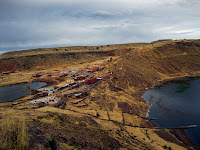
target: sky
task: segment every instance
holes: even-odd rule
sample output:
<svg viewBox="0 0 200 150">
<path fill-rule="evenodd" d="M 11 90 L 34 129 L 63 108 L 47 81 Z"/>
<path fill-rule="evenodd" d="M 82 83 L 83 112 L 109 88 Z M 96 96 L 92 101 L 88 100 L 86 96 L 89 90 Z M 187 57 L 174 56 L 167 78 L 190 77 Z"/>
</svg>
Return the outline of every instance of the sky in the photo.
<svg viewBox="0 0 200 150">
<path fill-rule="evenodd" d="M 200 5 L 200 0 L 0 0 L 0 53 L 7 51 L 26 49 L 49 47 L 88 45 L 101 45 L 127 43 L 144 42 L 149 42 L 160 39 L 196 39 L 200 38 L 200 13 L 199 9 Z"/>
</svg>

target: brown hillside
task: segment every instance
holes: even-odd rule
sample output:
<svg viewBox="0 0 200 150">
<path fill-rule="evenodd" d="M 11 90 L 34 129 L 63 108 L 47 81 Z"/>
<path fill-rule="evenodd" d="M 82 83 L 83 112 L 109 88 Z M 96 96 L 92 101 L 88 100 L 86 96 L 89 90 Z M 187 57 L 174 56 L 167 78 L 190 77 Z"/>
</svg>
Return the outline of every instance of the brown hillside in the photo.
<svg viewBox="0 0 200 150">
<path fill-rule="evenodd" d="M 113 45 L 93 46 L 76 46 L 68 47 L 46 48 L 42 48 L 30 50 L 25 50 L 9 52 L 0 55 L 0 73 L 10 71 L 14 71 L 19 70 L 17 71 L 30 70 L 34 70 L 38 68 L 49 68 L 60 65 L 65 64 L 72 64 L 90 62 L 95 60 L 100 57 L 111 56 L 113 56 L 121 54 L 121 50 L 138 47 L 141 46 L 150 45 L 147 43 L 131 43 L 129 44 L 117 44 Z"/>
<path fill-rule="evenodd" d="M 114 63 L 111 67 L 114 73 L 111 84 L 114 86 L 119 87 L 123 89 L 129 90 L 130 87 L 137 91 L 148 87 L 152 86 L 157 83 L 164 80 L 187 76 L 190 76 L 200 74 L 200 40 L 188 40 L 186 41 L 178 41 L 159 43 L 152 46 L 147 46 L 144 48 L 139 48 L 121 57 L 118 61 Z"/>
<path fill-rule="evenodd" d="M 15 140 L 3 140 L 17 137 L 22 148 L 35 149 L 43 148 L 60 149 L 140 149 L 146 150 L 153 149 L 157 150 L 164 149 L 176 149 L 180 150 L 191 149 L 196 149 L 183 133 L 183 130 L 171 129 L 164 129 L 153 126 L 146 116 L 149 106 L 141 97 L 146 89 L 160 82 L 167 80 L 183 77 L 200 75 L 200 40 L 186 40 L 182 41 L 166 41 L 153 44 L 133 44 L 109 45 L 97 48 L 95 46 L 93 51 L 86 50 L 74 51 L 69 48 L 67 52 L 58 52 L 36 54 L 32 54 L 28 52 L 19 54 L 5 54 L 1 59 L 3 65 L 15 66 L 12 63 L 16 64 L 16 69 L 21 71 L 22 76 L 17 78 L 17 82 L 27 81 L 32 81 L 32 75 L 36 73 L 46 72 L 47 73 L 63 68 L 62 64 L 66 64 L 66 67 L 76 69 L 97 63 L 104 60 L 105 69 L 94 72 L 95 76 L 103 77 L 102 81 L 90 86 L 89 95 L 82 98 L 67 98 L 65 105 L 59 108 L 48 106 L 41 107 L 37 104 L 30 104 L 26 102 L 31 101 L 34 95 L 31 95 L 15 100 L 20 104 L 12 105 L 13 102 L 0 103 L 0 131 L 4 131 L 0 139 L 3 143 L 0 149 L 4 149 L 7 147 L 12 147 L 16 145 Z M 2 85 L 13 84 L 16 80 L 12 73 L 9 75 L 2 75 Z M 9 128 L 6 128 L 5 123 L 10 127 L 14 125 L 10 120 L 16 120 L 19 122 L 19 127 L 10 128 L 14 131 L 10 134 Z M 64 85 L 67 78 L 63 77 L 61 81 L 53 83 L 55 86 Z M 77 89 L 62 91 L 59 96 L 71 93 Z M 46 80 L 51 78 L 57 80 L 52 77 L 47 77 Z M 89 47 L 80 47 L 86 49 Z M 44 69 L 54 67 L 46 70 Z"/>
</svg>

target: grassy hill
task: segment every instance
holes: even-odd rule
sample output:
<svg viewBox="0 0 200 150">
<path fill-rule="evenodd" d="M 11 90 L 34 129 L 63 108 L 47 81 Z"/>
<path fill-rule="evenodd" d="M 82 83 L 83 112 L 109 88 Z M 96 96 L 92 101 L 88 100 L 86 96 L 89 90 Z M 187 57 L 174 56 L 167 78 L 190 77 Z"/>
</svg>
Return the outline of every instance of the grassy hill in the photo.
<svg viewBox="0 0 200 150">
<path fill-rule="evenodd" d="M 0 55 L 0 59 L 11 58 L 13 58 L 23 56 L 37 55 L 46 54 L 70 53 L 82 52 L 90 52 L 107 51 L 115 49 L 125 48 L 130 47 L 138 47 L 142 46 L 149 45 L 149 43 L 129 43 L 127 44 L 116 44 L 110 45 L 92 46 L 77 46 L 65 47 L 47 48 L 41 48 L 35 49 L 23 50 L 7 52 Z"/>
<path fill-rule="evenodd" d="M 119 87 L 123 89 L 127 89 L 131 87 L 136 88 L 136 90 L 140 89 L 144 89 L 146 87 L 150 87 L 161 81 L 170 79 L 177 78 L 184 76 L 188 76 L 199 75 L 200 71 L 200 40 L 187 40 L 183 41 L 175 41 L 165 42 L 159 43 L 134 50 L 118 59 L 111 67 L 114 73 L 111 83 L 115 86 Z"/>
<path fill-rule="evenodd" d="M 167 41 L 149 44 L 127 44 L 115 45 L 92 47 L 68 47 L 66 52 L 62 52 L 67 48 L 60 48 L 56 53 L 54 49 L 45 49 L 41 54 L 38 50 L 26 51 L 17 53 L 13 52 L 2 55 L 0 60 L 7 64 L 11 64 L 17 60 L 18 65 L 17 69 L 28 72 L 39 71 L 46 68 L 51 68 L 53 64 L 57 64 L 57 68 L 64 63 L 78 67 L 83 62 L 81 66 L 98 61 L 105 58 L 109 58 L 108 53 L 114 53 L 115 57 L 110 61 L 105 64 L 106 68 L 102 71 L 97 73 L 98 76 L 109 75 L 97 85 L 93 87 L 88 96 L 79 103 L 67 103 L 64 109 L 56 108 L 47 106 L 40 108 L 36 105 L 32 106 L 26 103 L 32 97 L 30 96 L 19 99 L 20 105 L 12 106 L 12 103 L 0 104 L 1 123 L 0 131 L 5 128 L 4 132 L 0 132 L 1 137 L 2 148 L 14 148 L 18 145 L 12 143 L 12 134 L 7 134 L 11 131 L 4 126 L 6 122 L 8 126 L 12 126 L 13 132 L 19 139 L 22 148 L 31 149 L 42 147 L 49 147 L 59 149 L 154 149 L 158 150 L 163 149 L 196 149 L 185 136 L 182 130 L 177 130 L 156 128 L 146 121 L 146 114 L 149 106 L 141 97 L 147 88 L 164 81 L 184 77 L 200 75 L 200 40 L 178 40 L 176 41 Z M 19 124 L 20 128 L 13 126 L 13 122 L 8 120 L 16 120 Z M 22 67 L 25 64 L 31 68 Z M 2 140 L 7 138 L 8 141 Z M 38 54 L 33 52 L 38 51 Z"/>
<path fill-rule="evenodd" d="M 129 44 L 117 44 L 113 45 L 93 46 L 76 46 L 68 47 L 46 48 L 42 48 L 29 50 L 25 50 L 9 52 L 0 55 L 0 73 L 10 71 L 11 71 L 34 70 L 41 67 L 46 68 L 50 68 L 54 66 L 62 65 L 63 64 L 82 63 L 96 60 L 97 57 L 101 57 L 108 56 L 109 54 L 114 52 L 119 53 L 119 51 L 124 49 L 127 48 L 133 48 L 141 46 L 150 45 L 147 43 L 131 43 Z"/>
</svg>

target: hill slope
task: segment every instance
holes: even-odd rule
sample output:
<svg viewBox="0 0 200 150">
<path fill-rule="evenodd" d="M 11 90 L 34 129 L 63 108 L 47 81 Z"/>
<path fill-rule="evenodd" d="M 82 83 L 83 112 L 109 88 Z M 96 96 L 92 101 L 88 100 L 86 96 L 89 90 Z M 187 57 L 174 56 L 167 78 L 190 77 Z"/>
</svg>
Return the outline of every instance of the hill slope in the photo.
<svg viewBox="0 0 200 150">
<path fill-rule="evenodd" d="M 139 48 L 123 56 L 114 64 L 111 67 L 114 73 L 112 80 L 112 84 L 121 88 L 128 90 L 129 87 L 135 88 L 136 90 L 143 89 L 146 87 L 150 87 L 161 81 L 186 76 L 199 75 L 200 71 L 200 40 L 189 40 L 185 41 L 176 41 L 159 43 L 152 46 L 147 46 L 143 48 Z"/>
<path fill-rule="evenodd" d="M 51 67 L 60 65 L 65 64 L 81 63 L 93 61 L 97 59 L 99 57 L 104 57 L 109 55 L 110 54 L 126 48 L 134 48 L 142 46 L 149 45 L 148 43 L 132 43 L 128 44 L 118 44 L 114 45 L 92 46 L 78 46 L 68 47 L 46 48 L 42 48 L 30 50 L 25 50 L 9 52 L 0 55 L 0 73 L 10 71 L 36 70 L 34 69 L 39 68 L 41 69 L 41 67 L 46 68 L 51 68 Z"/>
<path fill-rule="evenodd" d="M 132 48 L 125 53 L 122 51 L 113 51 L 120 56 L 113 58 L 113 61 L 106 63 L 106 67 L 102 72 L 98 72 L 98 76 L 109 74 L 105 79 L 91 89 L 90 94 L 80 102 L 73 103 L 68 101 L 63 109 L 46 106 L 41 108 L 35 105 L 30 105 L 26 103 L 31 97 L 25 97 L 21 99 L 19 105 L 14 106 L 10 103 L 0 104 L 1 122 L 6 122 L 7 118 L 20 120 L 22 118 L 26 121 L 29 131 L 29 144 L 24 145 L 30 149 L 36 147 L 48 147 L 60 149 L 134 149 L 196 149 L 188 140 L 180 130 L 161 129 L 153 127 L 147 120 L 146 115 L 149 106 L 141 97 L 146 87 L 150 87 L 162 81 L 183 77 L 200 75 L 200 40 L 186 40 L 184 41 L 170 41 L 133 47 L 113 48 L 119 50 L 126 48 Z M 77 61 L 78 62 L 82 61 L 82 54 Z M 6 129 L 3 135 L 9 135 Z M 23 58 L 28 56 L 19 56 Z M 37 55 L 32 58 L 37 58 Z M 66 58 L 62 60 L 67 61 Z M 47 64 L 51 62 L 46 61 Z M 95 59 L 99 57 L 97 55 Z"/>
</svg>

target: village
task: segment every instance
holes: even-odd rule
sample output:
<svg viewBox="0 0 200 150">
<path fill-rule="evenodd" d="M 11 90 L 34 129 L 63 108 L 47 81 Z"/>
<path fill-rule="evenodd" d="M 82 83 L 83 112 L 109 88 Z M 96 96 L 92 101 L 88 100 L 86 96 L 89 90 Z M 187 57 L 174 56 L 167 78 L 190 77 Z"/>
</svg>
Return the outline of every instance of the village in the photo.
<svg viewBox="0 0 200 150">
<path fill-rule="evenodd" d="M 57 76 L 61 78 L 64 78 L 64 82 L 53 87 L 47 87 L 41 88 L 37 90 L 32 91 L 32 95 L 34 95 L 33 99 L 31 101 L 27 102 L 32 105 L 38 104 L 40 107 L 45 106 L 50 106 L 64 109 L 66 105 L 66 102 L 69 102 L 73 104 L 77 104 L 82 101 L 83 101 L 85 97 L 89 95 L 92 88 L 97 84 L 108 77 L 108 76 L 112 74 L 112 72 L 107 73 L 102 76 L 98 76 L 97 72 L 98 72 L 102 71 L 105 67 L 103 62 L 98 62 L 98 64 L 89 65 L 85 68 L 83 69 L 63 70 L 61 71 L 56 69 L 54 73 L 42 74 L 35 74 L 34 73 L 33 78 L 44 78 L 53 76 Z"/>
</svg>

